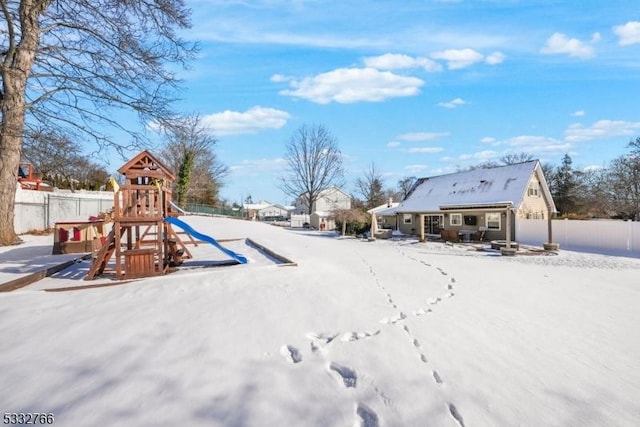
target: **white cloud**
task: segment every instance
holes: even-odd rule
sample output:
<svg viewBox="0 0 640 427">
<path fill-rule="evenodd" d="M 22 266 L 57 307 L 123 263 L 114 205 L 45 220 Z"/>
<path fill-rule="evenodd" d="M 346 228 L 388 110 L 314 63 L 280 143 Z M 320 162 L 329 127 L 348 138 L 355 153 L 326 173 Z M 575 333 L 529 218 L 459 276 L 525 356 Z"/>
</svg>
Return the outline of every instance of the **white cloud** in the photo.
<svg viewBox="0 0 640 427">
<path fill-rule="evenodd" d="M 481 143 L 491 145 L 498 145 L 500 144 L 498 140 L 497 142 L 497 139 L 493 137 L 483 137 L 480 141 Z"/>
<path fill-rule="evenodd" d="M 484 56 L 480 53 L 472 49 L 466 48 L 468 49 L 453 49 L 432 53 L 431 57 L 435 59 L 439 59 L 447 61 L 448 68 L 452 70 L 464 68 L 484 60 Z"/>
<path fill-rule="evenodd" d="M 530 135 L 521 135 L 504 140 L 502 143 L 507 146 L 516 148 L 521 151 L 529 153 L 556 152 L 567 152 L 571 147 L 568 142 L 547 137 Z"/>
<path fill-rule="evenodd" d="M 543 54 L 567 54 L 571 56 L 583 58 L 589 58 L 594 56 L 594 48 L 574 38 L 569 38 L 565 35 L 561 33 L 555 33 L 550 37 L 548 38 L 544 47 L 539 52 Z"/>
<path fill-rule="evenodd" d="M 501 63 L 505 61 L 506 55 L 501 52 L 497 51 L 486 56 L 485 60 L 485 64 L 486 63 L 490 65 L 496 65 Z"/>
<path fill-rule="evenodd" d="M 640 43 L 640 21 L 630 21 L 625 24 L 613 27 L 613 31 L 619 38 L 619 44 L 624 46 L 629 45 L 636 44 Z"/>
<path fill-rule="evenodd" d="M 402 144 L 398 141 L 390 141 L 392 142 L 387 143 L 387 147 L 394 148 L 399 146 Z"/>
<path fill-rule="evenodd" d="M 273 82 L 278 83 L 285 82 L 291 80 L 291 77 L 279 74 L 275 74 L 271 76 L 270 80 Z"/>
<path fill-rule="evenodd" d="M 451 132 L 416 132 L 412 133 L 407 133 L 397 136 L 398 139 L 405 141 L 426 141 L 433 140 L 444 137 L 449 136 Z"/>
<path fill-rule="evenodd" d="M 423 171 L 428 169 L 428 165 L 415 164 L 413 165 L 408 165 L 404 167 L 405 170 L 413 174 L 415 174 Z"/>
<path fill-rule="evenodd" d="M 425 82 L 418 78 L 397 75 L 387 71 L 380 71 L 373 68 L 342 68 L 300 80 L 292 80 L 290 84 L 292 88 L 278 92 L 282 95 L 306 99 L 319 104 L 327 104 L 331 102 L 345 103 L 366 102 L 378 102 L 389 98 L 398 97 L 414 96 L 419 93 L 419 89 Z"/>
<path fill-rule="evenodd" d="M 205 126 L 212 128 L 215 134 L 219 136 L 226 135 L 251 134 L 267 129 L 278 129 L 284 127 L 291 116 L 287 112 L 280 110 L 258 106 L 255 106 L 244 112 L 239 112 L 227 110 L 220 113 L 216 113 L 203 116 L 202 121 Z"/>
<path fill-rule="evenodd" d="M 438 106 L 449 109 L 453 109 L 459 106 L 468 104 L 467 102 L 460 98 L 456 98 L 452 100 L 445 102 L 441 102 L 437 104 Z"/>
<path fill-rule="evenodd" d="M 588 165 L 582 168 L 582 170 L 586 172 L 599 170 L 604 169 L 604 166 L 600 165 Z"/>
<path fill-rule="evenodd" d="M 274 158 L 270 159 L 263 159 L 243 160 L 235 164 L 230 166 L 230 171 L 237 176 L 254 176 L 259 174 L 268 172 L 281 171 L 286 164 L 286 159 L 282 158 Z"/>
<path fill-rule="evenodd" d="M 632 136 L 637 133 L 640 128 L 640 122 L 615 121 L 609 120 L 600 120 L 587 127 L 581 124 L 574 124 L 568 127 L 565 131 L 565 140 L 571 142 L 585 141 L 595 139 L 602 139 L 620 136 Z"/>
<path fill-rule="evenodd" d="M 444 151 L 444 148 L 440 147 L 413 147 L 408 150 L 408 152 L 413 153 L 436 153 Z"/>
<path fill-rule="evenodd" d="M 380 56 L 363 58 L 366 66 L 378 69 L 385 70 L 404 69 L 421 68 L 427 71 L 432 72 L 441 71 L 442 67 L 440 64 L 428 58 L 420 57 L 413 57 L 402 54 L 394 54 L 388 53 Z"/>
<path fill-rule="evenodd" d="M 570 114 L 571 116 L 576 117 L 581 117 L 585 115 L 585 111 L 583 110 L 578 110 Z"/>
</svg>

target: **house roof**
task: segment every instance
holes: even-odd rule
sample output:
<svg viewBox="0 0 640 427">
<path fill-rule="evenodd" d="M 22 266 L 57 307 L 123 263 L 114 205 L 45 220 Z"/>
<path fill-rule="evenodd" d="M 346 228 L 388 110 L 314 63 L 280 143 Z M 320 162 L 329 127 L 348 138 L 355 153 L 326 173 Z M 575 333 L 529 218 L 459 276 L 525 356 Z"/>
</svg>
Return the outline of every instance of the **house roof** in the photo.
<svg viewBox="0 0 640 427">
<path fill-rule="evenodd" d="M 162 162 L 148 151 L 147 150 L 143 150 L 118 169 L 118 173 L 130 176 L 148 176 L 160 178 L 165 177 L 172 181 L 176 179 L 176 178 L 172 171 Z"/>
<path fill-rule="evenodd" d="M 271 206 L 274 204 L 265 201 L 261 201 L 258 203 L 247 203 L 243 204 L 243 208 L 249 210 L 260 210 Z"/>
<path fill-rule="evenodd" d="M 389 209 L 396 208 L 399 204 L 399 202 L 393 202 L 391 203 L 385 203 L 371 209 L 367 210 L 367 213 L 372 214 L 374 213 L 381 216 L 381 212 L 385 212 Z"/>
<path fill-rule="evenodd" d="M 486 169 L 478 169 L 418 179 L 407 196 L 395 210 L 400 213 L 405 212 L 429 212 L 450 209 L 504 207 L 512 206 L 516 208 L 520 206 L 527 191 L 528 185 L 534 172 L 540 181 L 542 193 L 553 212 L 555 208 L 538 160 L 533 160 L 526 162 Z"/>
</svg>

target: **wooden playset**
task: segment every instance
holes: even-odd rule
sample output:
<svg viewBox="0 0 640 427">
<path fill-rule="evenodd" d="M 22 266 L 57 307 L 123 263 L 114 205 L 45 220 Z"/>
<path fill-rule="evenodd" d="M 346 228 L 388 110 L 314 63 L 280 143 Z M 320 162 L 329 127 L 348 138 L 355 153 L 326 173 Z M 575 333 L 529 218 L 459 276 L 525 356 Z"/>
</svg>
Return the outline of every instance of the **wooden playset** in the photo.
<svg viewBox="0 0 640 427">
<path fill-rule="evenodd" d="M 175 178 L 172 172 L 149 152 L 144 150 L 120 168 L 117 172 L 125 176 L 125 184 L 114 189 L 114 208 L 112 216 L 113 226 L 105 242 L 96 254 L 92 265 L 85 279 L 90 280 L 103 273 L 112 256 L 114 257 L 116 279 L 120 280 L 161 275 L 166 274 L 171 266 L 182 264 L 183 258 L 191 258 L 191 253 L 165 218 L 179 216 L 178 212 L 172 210 L 171 198 L 172 194 L 170 187 Z M 190 235 L 191 243 L 195 244 Z"/>
</svg>

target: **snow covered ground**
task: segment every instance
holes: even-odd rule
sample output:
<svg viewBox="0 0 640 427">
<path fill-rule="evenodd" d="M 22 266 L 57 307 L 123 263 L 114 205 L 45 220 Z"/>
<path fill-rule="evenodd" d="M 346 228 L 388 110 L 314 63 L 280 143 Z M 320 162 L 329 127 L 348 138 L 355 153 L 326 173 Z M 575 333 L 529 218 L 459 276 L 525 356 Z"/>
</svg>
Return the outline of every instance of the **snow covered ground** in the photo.
<svg viewBox="0 0 640 427">
<path fill-rule="evenodd" d="M 513 258 L 469 250 L 469 246 L 401 240 L 372 242 L 339 238 L 330 233 L 288 230 L 259 223 L 191 216 L 182 218 L 199 231 L 219 239 L 249 237 L 298 263 L 298 267 L 280 266 L 241 240 L 224 244 L 250 258 L 249 265 L 197 268 L 226 258 L 212 247 L 197 246 L 190 268 L 162 277 L 145 279 L 118 286 L 60 292 L 43 292 L 47 289 L 92 284 L 81 279 L 89 264 L 83 263 L 20 290 L 0 294 L 0 408 L 3 412 L 52 412 L 59 426 L 403 426 L 640 426 L 640 260 L 564 251 L 556 256 L 518 256 Z M 25 236 L 27 243 L 18 247 L 0 248 L 0 282 L 51 263 L 51 236 Z"/>
</svg>

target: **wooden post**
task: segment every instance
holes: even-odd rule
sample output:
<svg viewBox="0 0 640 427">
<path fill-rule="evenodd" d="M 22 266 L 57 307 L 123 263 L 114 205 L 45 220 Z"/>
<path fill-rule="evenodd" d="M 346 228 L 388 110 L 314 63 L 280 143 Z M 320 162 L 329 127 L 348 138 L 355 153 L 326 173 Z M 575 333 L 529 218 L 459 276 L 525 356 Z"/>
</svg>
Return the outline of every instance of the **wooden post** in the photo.
<svg viewBox="0 0 640 427">
<path fill-rule="evenodd" d="M 510 219 L 511 213 L 511 209 L 507 208 L 505 212 L 506 212 L 506 218 L 505 222 L 506 232 L 506 248 L 509 249 L 511 248 L 511 217 Z"/>
<path fill-rule="evenodd" d="M 425 236 L 424 221 L 424 217 L 426 217 L 422 214 L 419 215 L 420 229 L 420 241 L 423 242 L 425 241 Z"/>
<path fill-rule="evenodd" d="M 552 222 L 552 217 L 553 213 L 550 209 L 548 212 L 548 239 L 547 241 L 550 245 L 553 241 Z"/>
</svg>

